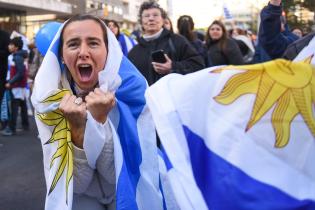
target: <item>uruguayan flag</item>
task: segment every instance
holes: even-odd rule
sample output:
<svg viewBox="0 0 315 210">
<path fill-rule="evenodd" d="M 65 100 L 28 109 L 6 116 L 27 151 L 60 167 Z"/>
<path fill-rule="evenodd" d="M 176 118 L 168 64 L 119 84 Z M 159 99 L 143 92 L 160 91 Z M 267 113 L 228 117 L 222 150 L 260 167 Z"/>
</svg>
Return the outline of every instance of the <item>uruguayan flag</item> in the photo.
<svg viewBox="0 0 315 210">
<path fill-rule="evenodd" d="M 232 20 L 233 18 L 233 17 L 230 11 L 226 5 L 224 3 L 223 8 L 223 10 L 224 18 L 228 20 Z"/>
<path fill-rule="evenodd" d="M 99 73 L 99 84 L 102 90 L 106 89 L 115 92 L 116 100 L 116 105 L 110 114 L 109 118 L 114 138 L 114 152 L 116 179 L 116 210 L 122 210 L 141 209 L 145 210 L 150 209 L 154 210 L 163 208 L 162 196 L 159 187 L 159 174 L 157 150 L 155 144 L 155 131 L 153 122 L 147 108 L 144 93 L 147 87 L 145 79 L 121 52 L 119 44 L 111 31 L 107 28 L 108 42 L 108 52 L 106 64 L 104 70 Z M 61 29 L 59 29 L 44 59 L 35 79 L 35 84 L 32 99 L 33 104 L 37 113 L 36 121 L 42 143 L 44 164 L 47 191 L 45 207 L 46 210 L 72 210 L 73 187 L 72 168 L 73 170 L 72 153 L 72 144 L 66 131 L 64 137 L 56 140 L 56 129 L 62 131 L 67 129 L 65 121 L 58 110 L 59 102 L 48 103 L 52 100 L 60 100 L 60 96 L 63 92 L 59 89 L 67 89 L 71 91 L 69 83 L 66 78 L 58 52 L 59 38 Z M 85 152 L 89 163 L 93 169 L 96 161 L 88 157 L 100 153 L 99 147 L 103 145 L 92 145 L 91 147 L 87 147 Z M 63 150 L 59 149 L 64 145 L 68 145 Z M 66 129 L 60 129 L 60 125 L 64 125 Z M 58 119 L 52 117 L 58 115 Z M 59 143 L 64 140 L 63 144 Z"/>
<path fill-rule="evenodd" d="M 121 32 L 118 38 L 119 43 L 121 47 L 122 51 L 125 56 L 127 56 L 129 51 L 138 43 L 135 40 L 128 36 L 122 33 Z"/>
<path fill-rule="evenodd" d="M 304 59 L 299 63 L 282 60 L 277 60 L 257 65 L 216 67 L 210 68 L 188 75 L 172 74 L 164 77 L 148 89 L 146 93 L 147 102 L 154 119 L 160 139 L 164 148 L 167 171 L 164 176 L 175 195 L 177 202 L 181 209 L 250 210 L 311 210 L 315 209 L 315 121 L 314 117 L 315 93 L 315 69 L 309 63 L 315 60 L 312 56 L 314 52 L 314 46 L 311 53 L 305 53 Z"/>
</svg>

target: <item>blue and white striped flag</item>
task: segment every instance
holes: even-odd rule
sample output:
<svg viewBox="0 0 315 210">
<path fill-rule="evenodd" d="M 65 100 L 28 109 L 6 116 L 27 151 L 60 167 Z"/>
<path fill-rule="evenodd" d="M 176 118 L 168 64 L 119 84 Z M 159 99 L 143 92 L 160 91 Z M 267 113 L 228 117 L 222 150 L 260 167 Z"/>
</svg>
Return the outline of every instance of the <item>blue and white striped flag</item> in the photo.
<svg viewBox="0 0 315 210">
<path fill-rule="evenodd" d="M 300 62 L 294 62 L 283 60 L 277 60 L 261 64 L 241 66 L 223 66 L 210 68 L 186 75 L 171 74 L 164 77 L 148 89 L 146 93 L 147 102 L 154 119 L 157 130 L 166 155 L 166 170 L 164 174 L 173 192 L 180 209 L 251 210 L 311 210 L 315 209 L 315 109 L 315 68 L 308 63 L 312 62 L 315 66 L 315 40 L 301 53 Z"/>
<path fill-rule="evenodd" d="M 223 11 L 224 17 L 226 20 L 232 20 L 233 18 L 233 17 L 230 11 L 226 5 L 224 3 L 223 7 Z"/>
<path fill-rule="evenodd" d="M 123 53 L 126 57 L 127 56 L 129 51 L 138 43 L 135 40 L 128 36 L 122 33 L 120 33 L 120 35 L 118 39 L 120 45 Z"/>
<path fill-rule="evenodd" d="M 115 92 L 116 100 L 116 105 L 110 113 L 109 118 L 114 138 L 114 154 L 116 181 L 116 210 L 144 209 L 158 210 L 163 209 L 162 195 L 159 189 L 159 170 L 157 150 L 156 146 L 154 125 L 147 107 L 144 95 L 147 85 L 145 79 L 122 53 L 116 38 L 109 29 L 107 29 L 108 45 L 108 51 L 106 64 L 104 68 L 99 74 L 99 84 L 101 89 L 106 89 Z M 43 123 L 38 116 L 46 117 L 53 113 L 58 114 L 59 102 L 43 103 L 44 100 L 62 89 L 72 90 L 67 79 L 58 53 L 58 49 L 61 27 L 52 42 L 39 70 L 35 79 L 34 90 L 32 96 L 32 101 L 37 113 L 36 121 L 42 143 L 44 164 L 47 192 L 45 206 L 46 210 L 72 210 L 73 186 L 72 169 L 73 165 L 72 158 L 72 143 L 68 141 L 68 148 L 65 148 L 66 157 L 67 162 L 65 168 L 70 172 L 63 171 L 58 181 L 54 182 L 58 168 L 64 160 L 59 156 L 56 157 L 56 152 L 58 148 L 57 142 L 47 144 L 54 130 L 52 126 Z M 103 145 L 94 145 L 94 147 L 84 147 L 89 164 L 94 160 L 89 160 L 90 156 L 101 153 L 99 149 Z M 51 125 L 55 122 L 52 120 Z"/>
</svg>

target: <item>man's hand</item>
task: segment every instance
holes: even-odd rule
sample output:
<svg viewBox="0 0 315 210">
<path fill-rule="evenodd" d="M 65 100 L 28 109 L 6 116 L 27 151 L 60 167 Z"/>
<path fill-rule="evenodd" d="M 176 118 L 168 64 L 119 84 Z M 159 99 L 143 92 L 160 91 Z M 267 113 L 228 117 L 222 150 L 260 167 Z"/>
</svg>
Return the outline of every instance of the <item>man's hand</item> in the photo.
<svg viewBox="0 0 315 210">
<path fill-rule="evenodd" d="M 6 89 L 9 89 L 11 87 L 10 83 L 6 83 L 5 86 Z"/>
<path fill-rule="evenodd" d="M 104 93 L 100 88 L 95 88 L 95 90 L 90 92 L 85 98 L 87 110 L 89 110 L 94 119 L 100 123 L 105 123 L 107 119 L 108 114 L 114 106 L 115 104 L 115 96 L 113 93 L 109 92 Z"/>
<path fill-rule="evenodd" d="M 281 2 L 281 0 L 270 0 L 270 3 L 271 5 L 280 6 Z"/>
<path fill-rule="evenodd" d="M 80 104 L 75 103 L 76 98 L 77 99 L 75 95 L 66 94 L 61 101 L 59 107 L 60 111 L 63 113 L 64 117 L 68 120 L 71 130 L 72 141 L 77 147 L 82 148 L 83 148 L 83 142 L 86 123 L 87 116 L 86 109 L 86 105 L 84 102 Z"/>
<path fill-rule="evenodd" d="M 165 75 L 171 72 L 172 64 L 172 60 L 166 55 L 168 54 L 164 54 L 167 61 L 165 63 L 161 63 L 153 62 L 152 63 L 154 69 L 158 74 L 162 74 Z"/>
</svg>

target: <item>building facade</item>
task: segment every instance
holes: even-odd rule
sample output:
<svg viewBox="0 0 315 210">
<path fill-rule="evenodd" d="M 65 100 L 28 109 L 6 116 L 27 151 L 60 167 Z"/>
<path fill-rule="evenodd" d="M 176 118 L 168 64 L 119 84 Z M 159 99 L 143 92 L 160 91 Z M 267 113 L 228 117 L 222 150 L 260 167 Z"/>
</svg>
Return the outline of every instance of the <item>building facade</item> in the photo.
<svg viewBox="0 0 315 210">
<path fill-rule="evenodd" d="M 44 19 L 50 18 L 48 20 L 55 19 L 59 15 L 71 15 L 73 7 L 71 4 L 64 2 L 56 0 L 0 0 L 0 28 L 10 33 L 14 30 L 19 32 L 25 34 L 30 37 L 34 35 L 34 34 L 30 32 L 29 27 L 36 29 L 43 22 L 48 21 Z M 27 17 L 32 17 L 30 21 Z M 41 16 L 43 18 L 35 18 Z"/>
<path fill-rule="evenodd" d="M 137 25 L 138 20 L 137 16 L 140 5 L 144 0 L 0 0 L 0 28 L 10 33 L 14 30 L 26 35 L 30 40 L 34 37 L 41 26 L 50 21 L 58 21 L 62 22 L 75 14 L 82 14 L 87 13 L 96 15 L 103 19 L 113 19 L 120 23 L 122 27 L 127 29 L 131 32 Z"/>
</svg>

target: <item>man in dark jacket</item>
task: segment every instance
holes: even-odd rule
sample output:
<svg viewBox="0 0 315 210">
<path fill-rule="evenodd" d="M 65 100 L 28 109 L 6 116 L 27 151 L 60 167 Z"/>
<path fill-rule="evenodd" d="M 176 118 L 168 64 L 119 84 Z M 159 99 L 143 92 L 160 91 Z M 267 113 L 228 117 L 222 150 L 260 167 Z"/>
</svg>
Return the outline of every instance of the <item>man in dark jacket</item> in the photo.
<svg viewBox="0 0 315 210">
<path fill-rule="evenodd" d="M 205 67 L 203 59 L 193 48 L 184 37 L 171 33 L 163 27 L 165 13 L 157 3 L 151 1 L 149 2 L 145 2 L 141 5 L 139 13 L 139 19 L 145 35 L 138 39 L 138 44 L 129 52 L 128 57 L 131 61 L 139 70 L 147 80 L 150 86 L 152 84 L 165 75 L 173 73 L 187 74 L 204 68 Z M 152 62 L 151 53 L 157 50 L 163 50 L 166 62 L 162 63 L 158 62 Z"/>
<path fill-rule="evenodd" d="M 10 41 L 10 37 L 8 33 L 2 30 L 0 30 L 0 105 L 2 100 L 2 99 L 5 89 L 5 83 L 7 74 L 8 66 L 8 54 L 9 56 L 8 46 Z"/>
<path fill-rule="evenodd" d="M 283 19 L 282 14 L 281 0 L 270 0 L 269 4 L 261 10 L 261 22 L 258 37 L 258 39 L 262 47 L 272 59 L 280 58 L 283 54 L 288 46 L 299 38 L 299 37 L 294 34 L 290 32 L 287 26 L 281 18 Z"/>
</svg>

